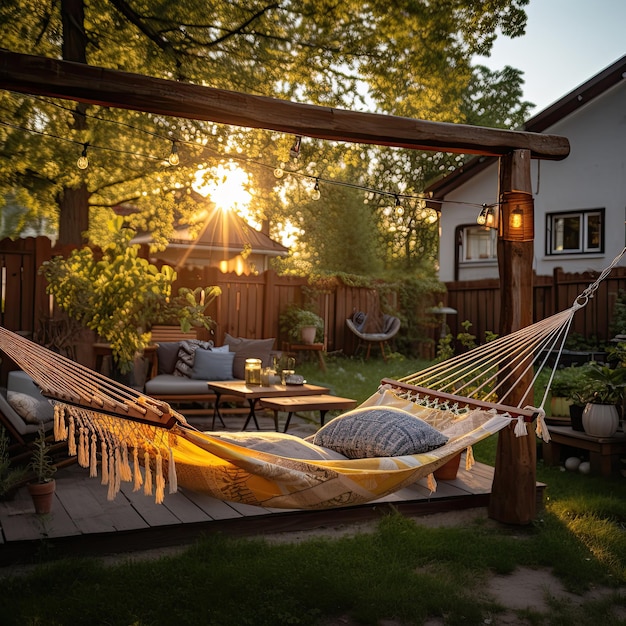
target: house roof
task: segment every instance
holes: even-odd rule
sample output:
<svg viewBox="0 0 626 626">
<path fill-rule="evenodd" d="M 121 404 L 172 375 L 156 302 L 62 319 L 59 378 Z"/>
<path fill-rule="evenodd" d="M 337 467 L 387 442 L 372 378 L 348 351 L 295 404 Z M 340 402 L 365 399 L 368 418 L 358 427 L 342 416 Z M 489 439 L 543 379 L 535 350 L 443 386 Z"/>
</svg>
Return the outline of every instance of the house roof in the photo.
<svg viewBox="0 0 626 626">
<path fill-rule="evenodd" d="M 600 95 L 626 78 L 626 54 L 611 65 L 582 84 L 548 107 L 526 121 L 520 130 L 531 132 L 540 133 L 587 104 Z M 498 157 L 484 156 L 480 156 L 472 158 L 450 174 L 434 182 L 425 189 L 435 199 L 441 199 L 490 165 L 497 161 Z"/>
<path fill-rule="evenodd" d="M 192 231 L 188 225 L 179 225 L 175 227 L 175 233 L 169 240 L 168 248 L 194 248 L 195 252 L 205 252 L 216 251 L 238 253 L 247 248 L 251 253 L 269 256 L 285 256 L 288 252 L 288 248 L 273 240 L 265 234 L 255 229 L 233 211 L 224 211 L 217 208 L 213 208 L 197 236 L 192 235 Z M 150 243 L 152 238 L 150 233 L 139 235 L 134 239 L 134 243 Z"/>
</svg>

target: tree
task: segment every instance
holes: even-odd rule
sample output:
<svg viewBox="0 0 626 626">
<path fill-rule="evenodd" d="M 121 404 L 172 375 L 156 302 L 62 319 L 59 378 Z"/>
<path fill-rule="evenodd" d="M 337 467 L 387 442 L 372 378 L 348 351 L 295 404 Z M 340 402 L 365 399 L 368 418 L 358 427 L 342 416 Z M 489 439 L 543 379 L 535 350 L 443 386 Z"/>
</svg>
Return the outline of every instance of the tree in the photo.
<svg viewBox="0 0 626 626">
<path fill-rule="evenodd" d="M 280 3 L 251 0 L 209 4 L 188 1 L 72 0 L 5 0 L 0 8 L 0 32 L 5 47 L 16 51 L 43 55 L 212 86 L 330 106 L 361 108 L 426 119 L 464 122 L 479 90 L 471 88 L 477 78 L 471 67 L 472 55 L 488 53 L 498 30 L 509 37 L 524 33 L 526 0 L 495 0 L 479 3 L 462 0 L 378 2 L 365 5 L 359 0 L 290 0 Z M 134 222 L 167 237 L 175 220 L 189 220 L 197 206 L 186 197 L 198 168 L 229 158 L 272 166 L 287 161 L 293 138 L 260 131 L 77 104 L 0 92 L 0 105 L 5 123 L 0 129 L 0 191 L 4 197 L 19 190 L 29 214 L 57 224 L 61 243 L 81 243 L 89 224 L 102 223 L 114 207 L 129 202 L 143 211 Z M 385 164 L 400 161 L 400 168 L 411 177 L 418 167 L 416 156 L 381 149 L 308 143 L 309 157 L 295 168 L 309 176 L 336 175 L 342 164 L 359 164 L 350 171 L 358 184 L 387 182 Z M 266 177 L 259 175 L 254 211 L 273 222 L 282 197 Z M 90 163 L 86 170 L 77 169 L 76 161 L 84 150 Z M 170 166 L 168 156 L 175 146 L 181 164 Z M 418 190 L 427 177 L 422 173 L 410 187 Z"/>
<path fill-rule="evenodd" d="M 211 301 L 222 293 L 218 287 L 197 288 L 194 292 L 182 287 L 175 295 L 171 287 L 177 276 L 170 266 L 164 265 L 159 269 L 140 256 L 140 245 L 130 245 L 135 232 L 123 226 L 121 218 L 115 218 L 106 225 L 111 239 L 99 255 L 90 247 L 75 249 L 65 258 L 58 256 L 44 263 L 41 272 L 48 280 L 48 292 L 54 296 L 57 306 L 69 316 L 95 332 L 110 345 L 115 362 L 121 372 L 128 372 L 136 355 L 142 352 L 150 342 L 152 325 L 178 323 L 183 331 L 187 331 L 193 326 L 211 328 L 213 322 L 205 312 Z"/>
</svg>

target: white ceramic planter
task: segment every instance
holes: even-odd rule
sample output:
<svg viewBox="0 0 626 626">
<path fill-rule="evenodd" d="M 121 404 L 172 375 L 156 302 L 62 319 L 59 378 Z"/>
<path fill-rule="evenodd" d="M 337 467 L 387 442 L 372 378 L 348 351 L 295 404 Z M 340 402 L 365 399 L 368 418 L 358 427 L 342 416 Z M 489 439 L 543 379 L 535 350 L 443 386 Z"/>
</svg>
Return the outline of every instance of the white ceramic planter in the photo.
<svg viewBox="0 0 626 626">
<path fill-rule="evenodd" d="M 617 430 L 619 423 L 619 417 L 616 405 L 611 405 L 588 403 L 585 407 L 582 419 L 584 431 L 589 435 L 596 437 L 603 438 L 612 437 Z"/>
</svg>

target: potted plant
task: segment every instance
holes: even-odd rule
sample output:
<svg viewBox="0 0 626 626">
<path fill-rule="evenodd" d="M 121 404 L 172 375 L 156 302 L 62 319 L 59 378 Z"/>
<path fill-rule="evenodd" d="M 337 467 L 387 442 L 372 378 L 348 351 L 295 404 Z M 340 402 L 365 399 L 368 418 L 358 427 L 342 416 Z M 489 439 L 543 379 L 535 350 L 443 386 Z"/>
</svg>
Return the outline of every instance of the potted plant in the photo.
<svg viewBox="0 0 626 626">
<path fill-rule="evenodd" d="M 291 305 L 280 315 L 280 323 L 281 331 L 285 332 L 291 341 L 295 343 L 300 342 L 307 344 L 319 342 L 323 341 L 324 323 L 322 318 L 310 309 L 304 309 L 295 305 Z"/>
<path fill-rule="evenodd" d="M 590 384 L 586 376 L 587 364 L 580 366 L 574 365 L 557 369 L 551 384 L 551 416 L 565 416 L 569 415 L 572 423 L 572 428 L 576 430 L 582 430 L 582 413 L 585 405 L 592 394 L 588 388 Z"/>
<path fill-rule="evenodd" d="M 67 258 L 57 256 L 43 264 L 40 271 L 48 281 L 47 292 L 54 296 L 56 305 L 71 318 L 79 321 L 86 327 L 96 332 L 102 342 L 109 344 L 115 364 L 122 375 L 130 372 L 136 359 L 150 343 L 150 330 L 155 324 L 179 323 L 184 333 L 194 326 L 210 328 L 213 320 L 204 313 L 211 301 L 222 292 L 218 287 L 198 288 L 194 290 L 183 288 L 174 295 L 172 285 L 178 276 L 172 267 L 164 265 L 159 269 L 146 259 L 139 256 L 140 245 L 130 245 L 136 231 L 123 227 L 123 219 L 117 216 L 108 223 L 109 244 L 103 246 L 101 259 L 89 246 L 73 250 Z"/>
<path fill-rule="evenodd" d="M 28 488 L 37 514 L 48 514 L 51 510 L 52 502 L 56 486 L 54 476 L 56 469 L 51 458 L 45 432 L 42 426 L 39 431 L 37 437 L 34 442 L 33 454 L 29 463 L 28 468 L 34 475 L 34 482 L 28 482 Z"/>
<path fill-rule="evenodd" d="M 18 488 L 24 480 L 27 474 L 26 468 L 20 467 L 12 467 L 9 451 L 9 447 L 10 441 L 5 428 L 0 425 L 0 500 L 12 500 Z"/>
<path fill-rule="evenodd" d="M 587 434 L 597 437 L 610 437 L 614 435 L 619 425 L 619 418 L 618 405 L 623 406 L 624 396 L 624 389 L 626 385 L 626 368 L 622 367 L 613 368 L 593 362 L 587 368 L 587 379 L 593 392 L 588 401 L 583 412 L 583 428 Z"/>
</svg>

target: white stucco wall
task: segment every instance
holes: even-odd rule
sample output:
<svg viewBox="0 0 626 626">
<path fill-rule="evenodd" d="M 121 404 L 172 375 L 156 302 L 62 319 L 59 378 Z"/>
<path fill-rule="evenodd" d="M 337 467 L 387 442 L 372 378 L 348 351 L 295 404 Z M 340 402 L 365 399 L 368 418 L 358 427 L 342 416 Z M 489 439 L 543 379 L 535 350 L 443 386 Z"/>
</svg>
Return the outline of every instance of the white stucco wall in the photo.
<svg viewBox="0 0 626 626">
<path fill-rule="evenodd" d="M 533 194 L 535 202 L 535 231 L 534 268 L 539 275 L 550 275 L 557 266 L 569 272 L 604 269 L 626 244 L 626 79 L 618 84 L 545 131 L 545 133 L 566 136 L 570 143 L 570 155 L 562 161 L 532 161 L 531 166 Z M 474 223 L 481 208 L 464 203 L 487 204 L 497 201 L 498 167 L 494 164 L 448 195 L 441 212 L 440 275 L 442 281 L 454 281 L 455 245 L 455 230 L 458 225 Z M 546 213 L 551 212 L 605 208 L 605 254 L 546 255 Z M 497 263 L 486 263 L 461 266 L 458 278 L 462 280 L 498 277 Z"/>
</svg>

